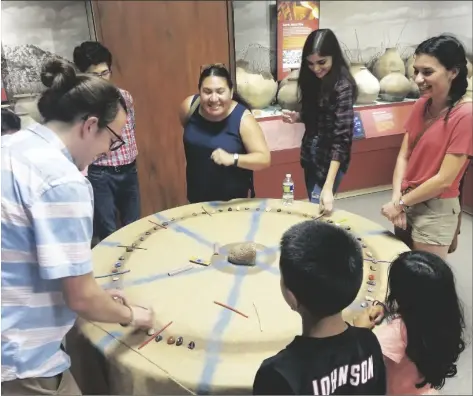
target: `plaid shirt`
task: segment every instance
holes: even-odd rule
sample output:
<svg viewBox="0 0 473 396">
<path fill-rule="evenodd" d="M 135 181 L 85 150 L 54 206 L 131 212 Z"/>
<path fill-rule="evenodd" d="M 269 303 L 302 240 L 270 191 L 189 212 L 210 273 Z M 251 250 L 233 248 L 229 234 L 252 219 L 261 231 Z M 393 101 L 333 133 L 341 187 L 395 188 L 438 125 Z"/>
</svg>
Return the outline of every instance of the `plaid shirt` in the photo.
<svg viewBox="0 0 473 396">
<path fill-rule="evenodd" d="M 126 124 L 122 132 L 122 139 L 126 142 L 119 149 L 108 153 L 108 155 L 95 161 L 92 165 L 105 166 L 120 166 L 132 163 L 136 158 L 138 154 L 138 151 L 135 138 L 135 116 L 133 99 L 130 93 L 127 90 L 119 89 L 126 102 L 128 112 Z"/>
<path fill-rule="evenodd" d="M 303 168 L 313 167 L 315 171 L 317 184 L 324 185 L 329 169 L 332 160 L 340 162 L 340 170 L 346 173 L 350 160 L 354 125 L 353 96 L 353 89 L 349 81 L 345 79 L 341 79 L 336 83 L 333 91 L 326 102 L 321 103 L 314 111 L 314 113 L 303 116 L 306 129 L 302 142 L 301 149 L 301 164 Z"/>
</svg>

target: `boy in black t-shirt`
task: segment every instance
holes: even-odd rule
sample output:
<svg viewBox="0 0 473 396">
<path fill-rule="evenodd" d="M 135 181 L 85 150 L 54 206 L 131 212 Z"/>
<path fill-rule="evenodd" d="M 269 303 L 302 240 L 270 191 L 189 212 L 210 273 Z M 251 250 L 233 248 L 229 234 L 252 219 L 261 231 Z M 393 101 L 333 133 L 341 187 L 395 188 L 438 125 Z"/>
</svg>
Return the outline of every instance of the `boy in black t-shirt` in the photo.
<svg viewBox="0 0 473 396">
<path fill-rule="evenodd" d="M 386 376 L 382 352 L 376 337 L 370 330 L 351 326 L 343 320 L 341 311 L 353 302 L 361 286 L 363 275 L 363 257 L 360 244 L 342 228 L 321 222 L 306 221 L 292 227 L 282 236 L 280 263 L 282 293 L 289 306 L 301 315 L 303 332 L 301 336 L 297 336 L 285 349 L 263 362 L 256 375 L 253 387 L 253 394 L 316 395 L 342 394 L 349 395 L 380 395 L 386 393 Z"/>
</svg>

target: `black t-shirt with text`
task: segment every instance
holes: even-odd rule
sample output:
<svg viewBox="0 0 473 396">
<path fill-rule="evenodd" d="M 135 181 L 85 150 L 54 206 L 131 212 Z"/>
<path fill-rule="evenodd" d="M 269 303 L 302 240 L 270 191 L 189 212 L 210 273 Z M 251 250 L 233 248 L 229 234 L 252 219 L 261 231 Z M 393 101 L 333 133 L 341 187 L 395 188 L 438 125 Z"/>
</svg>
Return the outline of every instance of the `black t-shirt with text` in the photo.
<svg viewBox="0 0 473 396">
<path fill-rule="evenodd" d="M 283 350 L 276 355 L 267 359 L 263 362 L 256 375 L 253 386 L 253 394 L 258 395 L 272 394 L 289 395 L 386 395 L 386 372 L 382 352 L 376 336 L 368 329 L 349 326 L 347 330 L 338 335 L 324 338 L 318 338 L 298 336 Z"/>
</svg>

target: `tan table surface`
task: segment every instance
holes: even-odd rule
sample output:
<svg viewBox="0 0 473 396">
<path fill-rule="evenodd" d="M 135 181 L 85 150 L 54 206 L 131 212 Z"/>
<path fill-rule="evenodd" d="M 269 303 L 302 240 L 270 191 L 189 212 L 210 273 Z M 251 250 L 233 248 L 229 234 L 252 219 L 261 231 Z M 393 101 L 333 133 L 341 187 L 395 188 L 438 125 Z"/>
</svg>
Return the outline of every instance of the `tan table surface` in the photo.
<svg viewBox="0 0 473 396">
<path fill-rule="evenodd" d="M 85 340 L 97 348 L 110 365 L 105 371 L 113 394 L 250 394 L 254 376 L 261 362 L 286 346 L 301 329 L 300 317 L 289 309 L 282 297 L 279 284 L 279 242 L 282 235 L 290 226 L 318 215 L 318 205 L 296 201 L 290 206 L 283 206 L 280 200 L 264 199 L 249 199 L 220 203 L 193 204 L 175 208 L 144 218 L 114 233 L 93 250 L 95 276 L 109 274 L 118 261 L 121 265 L 120 270 L 131 270 L 113 282 L 110 277 L 97 279 L 102 286 L 123 288 L 131 301 L 149 303 L 154 307 L 157 316 L 156 331 L 173 322 L 162 334 L 163 340 L 159 342 L 152 341 L 139 351 L 138 346 L 149 338 L 146 333 L 117 325 L 78 321 L 77 330 Z M 359 311 L 367 295 L 380 300 L 385 299 L 388 263 L 408 248 L 383 227 L 355 214 L 337 209 L 329 218 L 323 217 L 317 221 L 332 221 L 342 227 L 349 228 L 366 246 L 364 280 L 356 301 L 343 312 L 348 322 Z M 238 267 L 227 262 L 225 255 L 229 244 L 252 240 L 258 244 L 257 266 L 253 267 Z M 191 270 L 172 276 L 168 272 L 190 264 L 191 256 L 213 261 L 208 267 L 195 264 Z M 185 338 L 182 346 L 169 345 L 165 342 L 169 336 Z M 213 302 L 218 301 L 233 307 L 245 314 L 246 318 L 218 305 Z M 369 274 L 375 275 L 376 285 L 370 287 L 367 283 Z M 214 242 L 220 243 L 220 255 L 213 255 Z M 137 247 L 130 253 L 118 245 L 131 246 L 135 242 Z M 189 341 L 195 341 L 195 350 L 187 348 Z M 379 262 L 368 261 L 371 255 Z"/>
</svg>

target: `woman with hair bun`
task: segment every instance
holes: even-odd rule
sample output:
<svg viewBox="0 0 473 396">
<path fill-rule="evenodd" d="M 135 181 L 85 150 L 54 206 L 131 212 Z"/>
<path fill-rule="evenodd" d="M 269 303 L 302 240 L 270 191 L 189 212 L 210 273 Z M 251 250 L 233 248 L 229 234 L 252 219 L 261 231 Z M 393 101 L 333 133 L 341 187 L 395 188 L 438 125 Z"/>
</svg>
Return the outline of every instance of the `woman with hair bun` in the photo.
<svg viewBox="0 0 473 396">
<path fill-rule="evenodd" d="M 445 258 L 457 230 L 458 219 L 461 209 L 459 199 L 459 185 L 473 154 L 473 115 L 471 99 L 466 96 L 467 82 L 467 64 L 464 46 L 455 38 L 448 35 L 441 35 L 424 40 L 416 49 L 414 66 L 415 80 L 422 95 L 415 105 L 405 128 L 406 132 L 398 157 L 393 177 L 393 195 L 391 201 L 383 206 L 382 212 L 395 226 L 396 234 L 414 249 L 428 251 Z"/>
<path fill-rule="evenodd" d="M 91 184 L 80 172 L 97 157 L 111 150 L 115 150 L 123 144 L 120 134 L 126 119 L 126 105 L 118 89 L 104 79 L 87 75 L 77 75 L 73 66 L 61 60 L 55 59 L 46 62 L 40 78 L 47 88 L 37 104 L 44 122 L 22 130 L 1 141 L 2 195 L 1 199 L 2 295 L 2 394 L 51 394 L 78 395 L 80 391 L 69 370 L 70 360 L 61 343 L 79 315 L 86 320 L 136 326 L 142 328 L 152 328 L 154 324 L 153 310 L 127 301 L 121 291 L 102 289 L 94 279 L 91 250 L 93 210 L 93 197 Z"/>
</svg>

